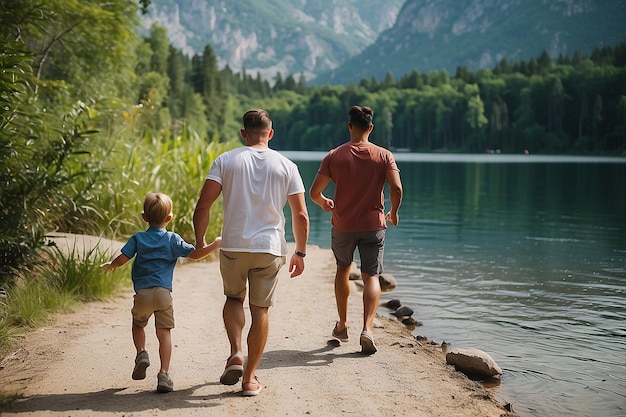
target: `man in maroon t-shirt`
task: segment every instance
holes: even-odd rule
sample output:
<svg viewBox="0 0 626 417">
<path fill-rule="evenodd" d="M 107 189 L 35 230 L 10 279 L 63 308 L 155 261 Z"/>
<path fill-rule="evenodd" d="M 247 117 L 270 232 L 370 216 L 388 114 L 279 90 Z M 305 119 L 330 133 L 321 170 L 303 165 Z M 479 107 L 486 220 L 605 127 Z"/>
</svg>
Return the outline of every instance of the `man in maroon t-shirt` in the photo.
<svg viewBox="0 0 626 417">
<path fill-rule="evenodd" d="M 350 134 L 350 141 L 332 150 L 324 157 L 310 190 L 310 198 L 326 212 L 331 211 L 331 246 L 336 259 L 335 294 L 339 318 L 332 332 L 333 337 L 343 342 L 348 342 L 348 328 L 347 315 L 350 290 L 349 280 L 350 268 L 354 255 L 354 251 L 358 248 L 361 261 L 361 272 L 364 285 L 363 302 L 363 328 L 360 337 L 361 351 L 365 354 L 372 354 L 377 351 L 373 335 L 373 324 L 381 292 L 378 275 L 383 272 L 383 260 L 386 220 L 390 221 L 395 227 L 398 223 L 398 210 L 402 200 L 402 186 L 399 172 L 392 153 L 368 141 L 373 128 L 373 111 L 368 107 L 354 106 L 349 109 L 348 129 Z M 390 187 L 390 210 L 385 216 L 383 188 L 386 181 Z M 331 179 L 335 185 L 335 194 L 332 200 L 321 194 Z"/>
</svg>

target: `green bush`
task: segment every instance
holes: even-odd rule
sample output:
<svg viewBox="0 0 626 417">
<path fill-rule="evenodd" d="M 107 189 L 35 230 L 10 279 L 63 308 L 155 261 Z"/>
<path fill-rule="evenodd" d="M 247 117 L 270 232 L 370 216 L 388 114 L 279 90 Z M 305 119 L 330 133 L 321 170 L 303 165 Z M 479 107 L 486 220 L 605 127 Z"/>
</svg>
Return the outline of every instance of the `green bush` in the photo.
<svg viewBox="0 0 626 417">
<path fill-rule="evenodd" d="M 101 252 L 97 247 L 91 249 L 83 248 L 77 248 L 75 244 L 67 255 L 55 246 L 46 247 L 47 261 L 38 266 L 35 270 L 37 277 L 50 291 L 69 295 L 74 301 L 87 301 L 102 300 L 112 296 L 122 283 L 129 283 L 129 279 L 119 280 L 119 274 L 106 271 L 100 265 L 110 260 L 110 254 Z"/>
</svg>

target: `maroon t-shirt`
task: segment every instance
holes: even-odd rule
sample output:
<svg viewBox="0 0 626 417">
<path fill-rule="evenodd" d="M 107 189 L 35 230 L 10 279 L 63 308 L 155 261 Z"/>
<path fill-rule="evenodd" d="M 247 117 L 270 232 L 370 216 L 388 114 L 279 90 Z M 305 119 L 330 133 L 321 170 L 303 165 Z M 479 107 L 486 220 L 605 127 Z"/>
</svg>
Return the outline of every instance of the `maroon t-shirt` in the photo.
<svg viewBox="0 0 626 417">
<path fill-rule="evenodd" d="M 392 153 L 386 149 L 369 142 L 355 144 L 348 142 L 330 151 L 322 160 L 318 173 L 330 178 L 335 185 L 334 205 L 331 218 L 331 224 L 337 230 L 343 232 L 359 232 L 380 230 L 386 228 L 383 191 L 387 170 L 398 170 Z"/>
</svg>

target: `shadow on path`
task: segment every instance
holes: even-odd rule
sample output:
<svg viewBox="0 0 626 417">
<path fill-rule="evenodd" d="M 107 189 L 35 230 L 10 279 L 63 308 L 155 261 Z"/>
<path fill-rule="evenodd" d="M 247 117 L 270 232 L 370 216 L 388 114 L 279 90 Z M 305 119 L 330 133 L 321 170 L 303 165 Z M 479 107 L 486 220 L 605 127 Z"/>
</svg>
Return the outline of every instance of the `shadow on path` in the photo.
<svg viewBox="0 0 626 417">
<path fill-rule="evenodd" d="M 339 346 L 339 341 L 330 338 L 325 347 L 310 351 L 288 350 L 282 350 L 266 351 L 263 355 L 261 362 L 258 369 L 270 369 L 284 367 L 319 366 L 326 366 L 332 364 L 334 360 L 339 358 L 364 357 L 359 351 L 337 354 L 331 351 Z"/>
<path fill-rule="evenodd" d="M 0 412 L 14 412 L 57 411 L 90 410 L 98 412 L 133 413 L 153 409 L 159 409 L 163 410 L 195 408 L 221 406 L 220 399 L 237 393 L 224 393 L 216 394 L 196 393 L 201 388 L 210 385 L 220 385 L 216 383 L 212 384 L 200 384 L 189 388 L 178 390 L 165 394 L 160 394 L 155 391 L 148 391 L 124 393 L 127 388 L 111 388 L 100 391 L 81 393 L 71 393 L 36 395 L 16 400 L 13 404 L 0 406 Z"/>
</svg>

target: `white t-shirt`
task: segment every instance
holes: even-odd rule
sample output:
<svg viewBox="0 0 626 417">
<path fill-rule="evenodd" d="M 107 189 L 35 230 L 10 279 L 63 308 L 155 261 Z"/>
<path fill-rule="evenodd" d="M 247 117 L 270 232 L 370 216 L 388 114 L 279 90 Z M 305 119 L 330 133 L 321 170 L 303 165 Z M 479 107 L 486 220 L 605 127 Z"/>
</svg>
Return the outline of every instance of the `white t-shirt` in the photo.
<svg viewBox="0 0 626 417">
<path fill-rule="evenodd" d="M 270 253 L 279 256 L 287 254 L 285 235 L 285 221 L 283 210 L 289 195 L 304 193 L 304 185 L 296 164 L 275 150 L 269 149 L 259 149 L 243 146 L 220 155 L 215 160 L 206 178 L 222 184 L 224 216 L 221 246 L 221 250 Z"/>
</svg>

